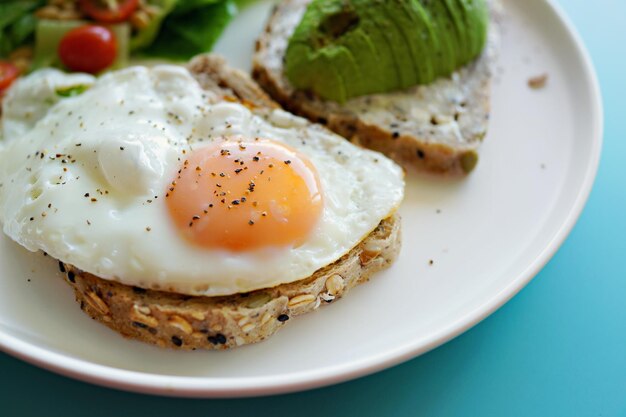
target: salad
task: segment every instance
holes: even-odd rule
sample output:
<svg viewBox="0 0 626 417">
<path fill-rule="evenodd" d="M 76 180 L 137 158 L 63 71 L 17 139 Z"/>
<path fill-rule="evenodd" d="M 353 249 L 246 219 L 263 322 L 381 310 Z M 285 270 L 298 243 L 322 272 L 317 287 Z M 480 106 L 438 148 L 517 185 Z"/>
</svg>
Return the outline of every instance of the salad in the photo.
<svg viewBox="0 0 626 417">
<path fill-rule="evenodd" d="M 108 69 L 118 68 L 127 64 L 130 56 L 165 58 L 171 60 L 186 60 L 199 53 L 210 51 L 224 29 L 237 12 L 243 0 L 5 0 L 0 3 L 0 94 L 10 86 L 19 75 L 38 68 L 51 66 L 73 71 L 78 71 L 96 74 Z"/>
</svg>

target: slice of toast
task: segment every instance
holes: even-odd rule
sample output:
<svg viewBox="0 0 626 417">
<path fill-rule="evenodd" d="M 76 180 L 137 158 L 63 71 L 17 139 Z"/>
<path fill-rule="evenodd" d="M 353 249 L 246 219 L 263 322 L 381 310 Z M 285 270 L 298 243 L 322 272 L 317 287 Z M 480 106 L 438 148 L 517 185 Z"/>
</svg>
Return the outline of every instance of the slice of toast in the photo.
<svg viewBox="0 0 626 417">
<path fill-rule="evenodd" d="M 103 279 L 64 263 L 59 264 L 74 292 L 82 310 L 94 319 L 127 337 L 166 347 L 182 349 L 224 349 L 257 342 L 265 339 L 280 329 L 294 317 L 311 311 L 340 298 L 353 287 L 368 280 L 372 274 L 389 266 L 395 259 L 400 249 L 400 221 L 396 214 L 384 220 L 363 240 L 347 254 L 332 264 L 317 271 L 310 277 L 293 283 L 236 295 L 215 297 L 191 296 L 169 292 L 142 289 Z M 245 73 L 228 67 L 220 57 L 206 55 L 195 58 L 187 67 L 206 91 L 209 100 L 239 101 L 260 114 L 278 107 Z"/>
<path fill-rule="evenodd" d="M 390 93 L 370 95 L 354 98 L 342 105 L 335 102 L 322 100 L 309 93 L 294 89 L 284 74 L 284 55 L 290 38 L 311 0 L 284 0 L 275 7 L 263 32 L 257 41 L 253 62 L 253 78 L 277 101 L 289 111 L 325 125 L 335 132 L 360 145 L 384 153 L 409 170 L 461 176 L 473 171 L 478 159 L 477 150 L 487 131 L 490 108 L 490 87 L 493 63 L 498 42 L 497 25 L 499 6 L 495 0 L 490 3 L 492 22 L 487 45 L 481 56 L 473 62 L 457 71 L 450 78 L 441 78 L 431 84 Z"/>
</svg>

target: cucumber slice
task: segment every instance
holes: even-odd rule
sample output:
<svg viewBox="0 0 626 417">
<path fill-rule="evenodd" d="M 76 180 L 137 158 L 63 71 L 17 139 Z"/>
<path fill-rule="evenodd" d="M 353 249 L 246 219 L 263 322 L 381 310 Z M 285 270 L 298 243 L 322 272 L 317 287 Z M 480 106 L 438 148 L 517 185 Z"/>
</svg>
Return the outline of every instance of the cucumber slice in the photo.
<svg viewBox="0 0 626 417">
<path fill-rule="evenodd" d="M 35 33 L 35 54 L 32 68 L 33 70 L 45 67 L 53 67 L 64 68 L 57 51 L 62 38 L 69 31 L 76 28 L 90 23 L 83 21 L 62 21 L 42 19 L 38 21 Z M 117 55 L 115 60 L 109 69 L 115 69 L 123 67 L 127 65 L 129 58 L 129 50 L 130 26 L 126 23 L 111 25 L 106 25 L 113 33 L 116 39 L 117 45 Z"/>
</svg>

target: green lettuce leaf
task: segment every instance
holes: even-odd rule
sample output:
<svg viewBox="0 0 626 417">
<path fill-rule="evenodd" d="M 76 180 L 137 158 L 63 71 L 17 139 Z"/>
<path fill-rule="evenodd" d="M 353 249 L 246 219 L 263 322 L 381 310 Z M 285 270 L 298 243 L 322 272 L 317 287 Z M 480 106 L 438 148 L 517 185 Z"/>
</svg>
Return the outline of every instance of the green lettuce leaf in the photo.
<svg viewBox="0 0 626 417">
<path fill-rule="evenodd" d="M 36 8 L 44 4 L 45 0 L 16 0 L 0 1 L 0 57 L 6 57 L 13 50 L 25 43 L 31 41 L 35 29 L 36 19 L 32 13 Z"/>
<path fill-rule="evenodd" d="M 237 9 L 234 0 L 189 0 L 183 1 L 179 0 L 174 12 L 164 20 L 159 34 L 152 45 L 142 52 L 148 55 L 162 57 L 177 60 L 186 60 L 197 54 L 210 51 L 216 41 L 236 13 Z M 183 7 L 184 13 L 179 12 L 179 7 Z M 193 3 L 195 8 L 190 8 Z"/>
</svg>

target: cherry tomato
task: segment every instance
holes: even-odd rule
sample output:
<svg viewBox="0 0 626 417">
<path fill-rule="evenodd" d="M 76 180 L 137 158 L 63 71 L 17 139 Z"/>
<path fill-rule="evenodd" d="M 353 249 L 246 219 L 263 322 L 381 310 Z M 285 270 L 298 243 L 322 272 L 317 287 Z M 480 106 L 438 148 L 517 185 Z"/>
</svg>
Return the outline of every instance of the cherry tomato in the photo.
<svg viewBox="0 0 626 417">
<path fill-rule="evenodd" d="M 74 29 L 66 33 L 59 44 L 58 53 L 64 65 L 71 70 L 76 71 L 92 73 L 97 73 L 103 70 L 112 64 L 116 57 L 117 49 L 117 45 L 115 37 L 111 31 L 105 27 L 92 25 L 86 25 Z"/>
<path fill-rule="evenodd" d="M 90 17 L 99 22 L 108 23 L 118 23 L 128 20 L 129 18 L 138 6 L 140 0 L 79 0 L 79 6 L 82 12 L 86 14 Z"/>
<path fill-rule="evenodd" d="M 19 71 L 17 67 L 10 63 L 5 61 L 0 61 L 0 94 L 10 87 L 13 82 L 17 79 L 19 75 Z"/>
</svg>

